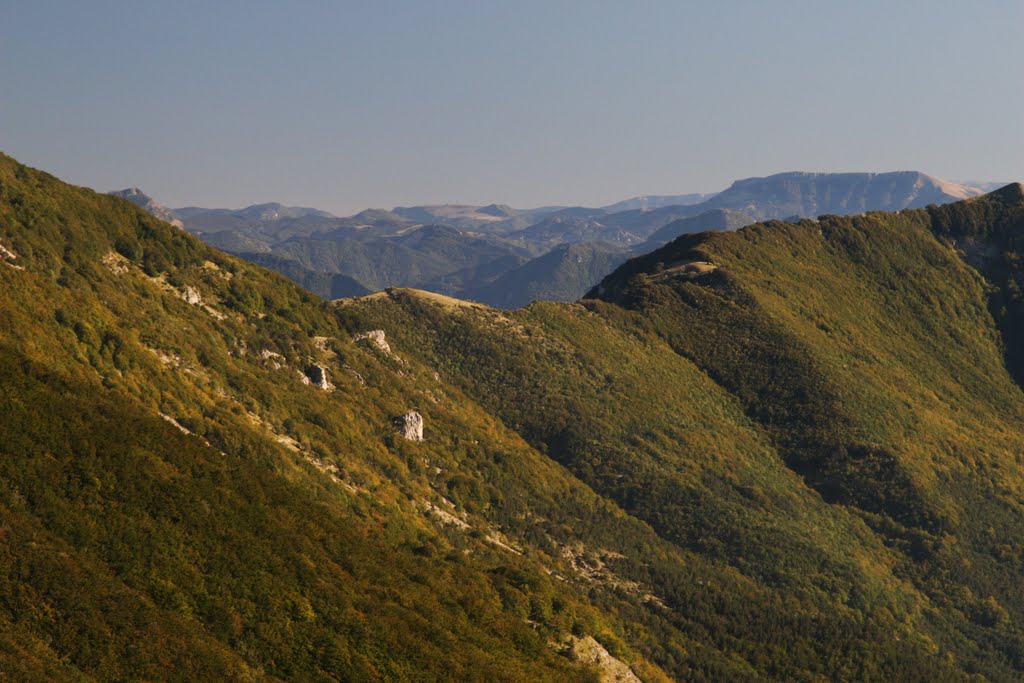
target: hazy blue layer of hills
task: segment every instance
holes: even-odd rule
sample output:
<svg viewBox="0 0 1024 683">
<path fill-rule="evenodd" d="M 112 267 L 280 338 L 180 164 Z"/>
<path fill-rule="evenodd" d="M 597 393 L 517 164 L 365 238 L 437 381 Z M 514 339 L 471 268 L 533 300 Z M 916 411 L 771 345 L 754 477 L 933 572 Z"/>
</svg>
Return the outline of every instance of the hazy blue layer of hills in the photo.
<svg viewBox="0 0 1024 683">
<path fill-rule="evenodd" d="M 721 193 L 638 197 L 601 207 L 549 207 L 521 210 L 504 205 L 430 205 L 367 210 L 345 218 L 311 208 L 261 204 L 237 210 L 189 207 L 158 216 L 182 219 L 185 229 L 217 247 L 273 267 L 302 283 L 317 282 L 316 292 L 356 291 L 351 285 L 373 291 L 392 286 L 411 287 L 474 299 L 495 306 L 521 305 L 539 297 L 574 301 L 630 253 L 645 253 L 683 234 L 708 230 L 732 230 L 757 220 L 855 214 L 873 210 L 891 211 L 945 203 L 978 195 L 980 190 L 915 172 L 887 173 L 786 173 L 737 181 Z M 567 268 L 565 245 L 587 245 L 573 251 L 571 268 Z M 324 284 L 343 281 L 344 287 Z"/>
<path fill-rule="evenodd" d="M 476 301 L 482 301 L 499 308 L 511 309 L 521 307 L 538 300 L 567 301 L 578 299 L 582 294 L 579 289 L 587 282 L 598 282 L 630 256 L 631 252 L 622 246 L 605 242 L 579 242 L 560 245 L 543 255 L 503 273 L 490 283 L 462 289 L 460 296 Z"/>
<path fill-rule="evenodd" d="M 605 211 L 609 213 L 638 209 L 652 209 L 670 206 L 679 206 L 697 204 L 710 199 L 715 193 L 704 194 L 692 193 L 679 195 L 656 195 L 640 196 L 617 202 L 601 207 Z"/>
</svg>

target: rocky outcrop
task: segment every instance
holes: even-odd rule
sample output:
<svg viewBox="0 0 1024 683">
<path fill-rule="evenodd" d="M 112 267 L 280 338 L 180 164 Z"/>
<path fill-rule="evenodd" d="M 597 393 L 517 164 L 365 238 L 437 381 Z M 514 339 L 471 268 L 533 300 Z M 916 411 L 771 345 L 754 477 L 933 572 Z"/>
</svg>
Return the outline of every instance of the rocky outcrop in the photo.
<svg viewBox="0 0 1024 683">
<path fill-rule="evenodd" d="M 352 338 L 355 343 L 363 340 L 367 340 L 383 353 L 388 356 L 392 355 L 392 351 L 386 339 L 386 335 L 384 331 L 379 329 L 357 334 Z"/>
<path fill-rule="evenodd" d="M 309 383 L 325 391 L 329 391 L 333 388 L 329 381 L 327 369 L 323 365 L 313 364 L 307 367 L 304 374 Z"/>
<path fill-rule="evenodd" d="M 571 637 L 566 653 L 573 660 L 596 666 L 599 672 L 599 680 L 603 683 L 642 683 L 628 665 L 612 656 L 600 643 L 590 636 Z"/>
<path fill-rule="evenodd" d="M 17 259 L 17 255 L 12 250 L 8 249 L 1 244 L 0 245 L 0 261 L 13 268 L 21 270 L 22 268 L 13 262 Z"/>
<path fill-rule="evenodd" d="M 424 441 L 423 433 L 424 421 L 422 415 L 415 410 L 409 412 L 395 420 L 396 427 L 401 435 L 406 439 L 412 441 Z"/>
<path fill-rule="evenodd" d="M 115 274 L 122 274 L 127 273 L 130 269 L 130 263 L 127 258 L 115 251 L 110 251 L 101 258 L 102 262 L 109 270 Z"/>
<path fill-rule="evenodd" d="M 183 300 L 192 305 L 199 305 L 203 304 L 201 294 L 193 286 L 185 286 L 180 295 Z"/>
<path fill-rule="evenodd" d="M 280 369 L 285 362 L 284 356 L 268 349 L 260 350 L 259 357 L 266 362 L 274 369 Z"/>
</svg>

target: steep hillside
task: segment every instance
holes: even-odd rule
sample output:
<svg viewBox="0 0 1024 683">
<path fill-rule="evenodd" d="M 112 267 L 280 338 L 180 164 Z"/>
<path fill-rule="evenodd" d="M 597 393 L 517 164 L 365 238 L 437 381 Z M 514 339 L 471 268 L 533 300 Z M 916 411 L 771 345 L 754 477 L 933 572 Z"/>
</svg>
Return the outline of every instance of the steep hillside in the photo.
<svg viewBox="0 0 1024 683">
<path fill-rule="evenodd" d="M 325 306 L 281 277 L 222 254 L 121 200 L 78 189 L 0 157 L 0 450 L 0 671 L 18 680 L 592 680 L 601 645 L 647 680 L 666 680 L 649 655 L 669 664 L 667 643 L 675 642 L 713 663 L 729 661 L 705 638 L 662 623 L 659 608 L 645 600 L 648 568 L 663 565 L 708 578 L 714 569 L 688 559 L 528 445 L 396 344 L 388 347 L 376 335 L 356 341 Z M 396 430 L 395 420 L 415 408 L 425 417 L 424 441 L 409 441 Z M 580 559 L 592 551 L 620 558 L 595 577 Z M 664 643 L 650 629 L 669 634 Z"/>
<path fill-rule="evenodd" d="M 318 272 L 304 268 L 296 262 L 268 253 L 243 253 L 238 255 L 250 262 L 276 271 L 287 277 L 307 290 L 327 300 L 367 295 L 372 292 L 352 278 L 341 274 Z"/>
<path fill-rule="evenodd" d="M 1020 317 L 1016 236 L 1024 233 L 1024 192 L 1018 185 L 979 199 L 925 210 L 750 226 L 735 232 L 684 236 L 653 253 L 627 262 L 579 304 L 538 303 L 510 313 L 421 291 L 396 289 L 328 305 L 278 275 L 221 253 L 120 199 L 73 187 L 0 156 L 0 537 L 0 670 L 16 680 L 593 680 L 630 670 L 643 680 L 1019 680 L 1024 672 L 1024 478 L 1020 476 L 1024 399 L 1007 366 Z M 444 240 L 443 229 L 419 238 Z"/>
<path fill-rule="evenodd" d="M 1024 674 L 1024 606 L 1020 538 L 1024 531 L 1024 480 L 1021 469 L 1023 396 L 1003 358 L 1020 324 L 1016 236 L 1024 234 L 1024 189 L 1016 185 L 986 197 L 920 211 L 754 225 L 735 232 L 689 235 L 619 268 L 581 305 L 536 304 L 508 315 L 525 333 L 510 340 L 473 309 L 445 309 L 400 292 L 361 303 L 366 318 L 396 328 L 407 344 L 534 445 L 677 546 L 728 565 L 833 635 L 818 638 L 809 657 L 831 678 L 943 677 L 940 671 L 922 675 L 923 665 L 1009 682 Z M 919 653 L 885 674 L 857 654 L 832 652 L 835 643 L 858 643 L 863 634 L 839 634 L 847 617 L 875 631 L 874 642 L 900 642 Z M 780 623 L 775 631 L 783 642 L 795 638 L 794 624 Z"/>
</svg>

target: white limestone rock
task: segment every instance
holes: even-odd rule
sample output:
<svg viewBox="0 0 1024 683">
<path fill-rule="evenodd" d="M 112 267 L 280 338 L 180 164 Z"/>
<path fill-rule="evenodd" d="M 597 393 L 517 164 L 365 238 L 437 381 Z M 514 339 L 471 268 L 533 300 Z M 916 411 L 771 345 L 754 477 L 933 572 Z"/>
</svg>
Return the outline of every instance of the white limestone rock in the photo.
<svg viewBox="0 0 1024 683">
<path fill-rule="evenodd" d="M 406 439 L 412 441 L 424 441 L 423 430 L 424 420 L 421 414 L 416 411 L 411 411 L 396 419 L 396 426 L 402 436 Z"/>
<path fill-rule="evenodd" d="M 198 291 L 193 286 L 186 286 L 180 293 L 181 298 L 191 305 L 202 305 L 202 298 Z"/>
<path fill-rule="evenodd" d="M 386 355 L 391 356 L 392 351 L 386 339 L 385 331 L 380 329 L 356 334 L 353 338 L 354 343 L 363 340 L 367 340 L 371 343 Z"/>
<path fill-rule="evenodd" d="M 596 666 L 599 671 L 599 680 L 603 683 L 642 683 L 628 665 L 612 656 L 604 647 L 591 636 L 572 637 L 569 644 L 567 654 L 573 660 Z"/>
</svg>

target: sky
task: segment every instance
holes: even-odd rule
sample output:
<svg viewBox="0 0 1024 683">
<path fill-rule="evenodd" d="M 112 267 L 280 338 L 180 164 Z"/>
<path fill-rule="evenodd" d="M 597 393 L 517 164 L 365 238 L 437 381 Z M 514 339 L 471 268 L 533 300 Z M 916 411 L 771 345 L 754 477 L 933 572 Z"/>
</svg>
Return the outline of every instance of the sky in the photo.
<svg viewBox="0 0 1024 683">
<path fill-rule="evenodd" d="M 102 191 L 137 186 L 168 206 L 238 207 L 271 200 L 347 214 L 366 208 L 438 203 L 596 206 L 638 195 L 718 191 L 736 179 L 785 171 L 870 171 L 919 170 L 952 180 L 1024 181 L 1024 3 L 1019 0 L 940 1 L 888 0 L 518 1 L 474 0 L 312 2 L 0 0 L 0 151 L 64 179 Z"/>
</svg>

